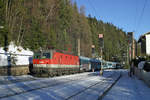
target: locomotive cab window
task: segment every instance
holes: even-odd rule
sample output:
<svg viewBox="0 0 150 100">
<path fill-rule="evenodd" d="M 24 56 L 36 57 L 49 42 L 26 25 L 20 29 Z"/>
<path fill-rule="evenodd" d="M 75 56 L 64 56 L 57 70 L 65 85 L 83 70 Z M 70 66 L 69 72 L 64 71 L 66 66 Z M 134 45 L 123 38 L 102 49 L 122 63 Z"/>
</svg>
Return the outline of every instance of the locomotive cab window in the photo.
<svg viewBox="0 0 150 100">
<path fill-rule="evenodd" d="M 43 53 L 42 55 L 42 59 L 46 59 L 47 57 L 47 59 L 51 58 L 51 57 L 50 53 Z"/>
<path fill-rule="evenodd" d="M 34 55 L 34 59 L 40 59 L 41 58 L 41 54 L 39 53 L 35 53 Z"/>
</svg>

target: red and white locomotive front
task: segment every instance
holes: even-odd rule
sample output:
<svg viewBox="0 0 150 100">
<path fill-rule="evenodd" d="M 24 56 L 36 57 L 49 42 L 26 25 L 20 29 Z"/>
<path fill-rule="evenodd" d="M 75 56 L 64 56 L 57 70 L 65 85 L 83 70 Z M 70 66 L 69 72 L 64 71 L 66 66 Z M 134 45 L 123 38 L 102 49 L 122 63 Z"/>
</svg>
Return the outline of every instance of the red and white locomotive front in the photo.
<svg viewBox="0 0 150 100">
<path fill-rule="evenodd" d="M 75 72 L 79 71 L 79 57 L 77 56 L 72 55 L 68 54 L 66 54 L 54 51 L 55 50 L 51 50 L 47 51 L 37 52 L 34 54 L 33 63 L 33 72 L 36 73 L 47 73 L 51 74 L 58 73 L 56 74 L 61 73 L 65 73 L 66 70 L 68 74 L 69 71 L 75 71 Z"/>
</svg>

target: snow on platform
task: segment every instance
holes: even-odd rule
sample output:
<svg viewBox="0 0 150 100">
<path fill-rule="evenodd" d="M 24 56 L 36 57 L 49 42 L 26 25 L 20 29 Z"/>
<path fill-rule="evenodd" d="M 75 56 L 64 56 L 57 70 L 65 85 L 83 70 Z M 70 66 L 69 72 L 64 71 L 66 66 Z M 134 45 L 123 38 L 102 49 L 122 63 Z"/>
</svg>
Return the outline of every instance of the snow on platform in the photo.
<svg viewBox="0 0 150 100">
<path fill-rule="evenodd" d="M 127 73 L 127 72 L 126 70 L 123 74 L 122 78 L 116 83 L 117 84 L 112 87 L 112 88 L 103 99 L 104 100 L 150 100 L 150 89 L 143 81 L 139 80 L 135 77 L 129 77 Z"/>
<path fill-rule="evenodd" d="M 34 78 L 37 80 L 26 81 L 22 82 L 18 82 L 10 84 L 4 85 L 0 85 L 0 99 L 5 100 L 92 100 L 96 100 L 100 97 L 98 96 L 103 93 L 120 75 L 120 72 L 118 71 L 105 71 L 103 76 L 99 76 L 99 72 L 95 73 L 90 72 L 72 75 L 62 76 L 61 77 L 47 78 L 41 79 L 43 78 Z"/>
</svg>

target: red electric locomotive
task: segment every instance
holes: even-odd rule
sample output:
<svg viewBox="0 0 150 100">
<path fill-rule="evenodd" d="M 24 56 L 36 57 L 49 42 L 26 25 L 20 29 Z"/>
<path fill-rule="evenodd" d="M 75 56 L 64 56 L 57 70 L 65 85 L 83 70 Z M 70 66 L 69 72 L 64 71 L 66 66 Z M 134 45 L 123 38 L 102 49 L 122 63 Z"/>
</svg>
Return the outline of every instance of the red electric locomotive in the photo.
<svg viewBox="0 0 150 100">
<path fill-rule="evenodd" d="M 52 76 L 60 75 L 65 74 L 69 74 L 76 73 L 80 71 L 79 64 L 79 58 L 80 57 L 69 54 L 61 53 L 54 50 L 48 50 L 46 51 L 35 52 L 34 54 L 33 61 L 33 67 L 32 72 L 39 76 L 45 75 Z"/>
</svg>

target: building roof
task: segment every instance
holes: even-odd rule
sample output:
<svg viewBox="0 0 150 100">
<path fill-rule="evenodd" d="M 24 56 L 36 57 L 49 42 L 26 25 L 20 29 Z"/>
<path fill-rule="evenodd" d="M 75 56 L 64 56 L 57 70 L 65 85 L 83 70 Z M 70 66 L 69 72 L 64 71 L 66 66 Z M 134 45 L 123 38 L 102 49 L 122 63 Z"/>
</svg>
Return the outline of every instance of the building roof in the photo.
<svg viewBox="0 0 150 100">
<path fill-rule="evenodd" d="M 150 35 L 150 32 L 148 32 L 140 36 L 139 41 L 138 39 L 138 43 L 142 41 L 144 39 L 145 39 L 146 34 L 147 35 Z"/>
</svg>

